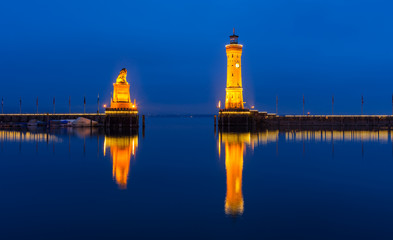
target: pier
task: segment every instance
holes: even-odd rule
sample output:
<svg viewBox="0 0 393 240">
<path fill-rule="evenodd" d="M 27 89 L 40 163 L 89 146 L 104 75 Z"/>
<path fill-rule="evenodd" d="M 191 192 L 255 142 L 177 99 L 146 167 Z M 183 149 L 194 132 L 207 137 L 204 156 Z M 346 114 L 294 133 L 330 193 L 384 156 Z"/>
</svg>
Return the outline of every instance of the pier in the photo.
<svg viewBox="0 0 393 240">
<path fill-rule="evenodd" d="M 252 111 L 234 112 L 219 111 L 218 126 L 224 129 L 247 129 L 251 130 L 256 129 L 337 129 L 389 129 L 393 128 L 393 115 L 287 115 L 281 116 L 274 114 L 269 114 L 265 112 Z"/>
<path fill-rule="evenodd" d="M 252 110 L 245 108 L 243 98 L 243 93 L 241 71 L 241 58 L 243 46 L 237 42 L 239 37 L 233 30 L 233 35 L 230 36 L 230 43 L 226 45 L 227 65 L 227 78 L 225 104 L 222 109 L 220 100 L 218 104 L 219 111 L 217 121 L 215 115 L 215 126 L 218 125 L 219 129 L 227 131 L 236 131 L 264 129 L 278 129 L 282 130 L 289 129 L 338 129 L 342 130 L 347 129 L 369 129 L 391 129 L 393 126 L 393 115 L 333 115 L 333 105 L 332 106 L 332 115 L 304 115 L 304 95 L 303 98 L 303 115 L 288 115 L 280 116 L 276 114 L 270 114 L 266 112 L 260 112 L 256 110 Z M 364 101 L 362 95 L 362 114 Z M 276 112 L 277 110 L 277 99 L 276 97 Z M 334 98 L 332 98 L 332 105 L 334 102 Z"/>
<path fill-rule="evenodd" d="M 55 114 L 51 113 L 29 114 L 30 113 L 22 114 L 0 114 L 0 126 L 15 126 L 15 125 L 28 123 L 31 120 L 37 120 L 45 123 L 49 125 L 51 121 L 55 121 L 67 119 L 65 120 L 74 120 L 81 117 L 97 122 L 99 126 L 100 125 L 104 125 L 105 119 L 105 114 L 95 113 L 59 113 Z"/>
</svg>

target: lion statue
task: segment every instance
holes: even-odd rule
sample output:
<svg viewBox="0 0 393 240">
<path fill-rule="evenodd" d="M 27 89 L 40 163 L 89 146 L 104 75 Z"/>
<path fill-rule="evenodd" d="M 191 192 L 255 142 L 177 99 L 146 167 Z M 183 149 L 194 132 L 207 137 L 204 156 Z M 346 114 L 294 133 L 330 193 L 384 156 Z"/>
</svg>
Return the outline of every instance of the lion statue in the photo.
<svg viewBox="0 0 393 240">
<path fill-rule="evenodd" d="M 123 68 L 120 72 L 117 78 L 116 83 L 127 83 L 126 76 L 127 78 L 127 72 L 126 68 Z"/>
</svg>

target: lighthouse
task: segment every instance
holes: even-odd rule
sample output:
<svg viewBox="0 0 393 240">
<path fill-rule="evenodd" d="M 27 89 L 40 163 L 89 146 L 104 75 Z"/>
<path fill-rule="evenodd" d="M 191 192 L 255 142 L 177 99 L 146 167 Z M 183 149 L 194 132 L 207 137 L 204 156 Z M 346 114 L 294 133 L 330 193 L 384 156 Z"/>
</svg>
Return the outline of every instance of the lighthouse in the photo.
<svg viewBox="0 0 393 240">
<path fill-rule="evenodd" d="M 219 108 L 218 125 L 221 130 L 227 129 L 231 128 L 233 130 L 239 127 L 243 130 L 253 126 L 252 119 L 251 115 L 256 113 L 258 111 L 251 111 L 244 107 L 242 82 L 241 69 L 242 65 L 241 61 L 242 51 L 243 46 L 238 43 L 239 36 L 235 34 L 235 30 L 233 30 L 233 33 L 230 37 L 230 43 L 226 45 L 227 65 L 227 77 L 226 90 L 225 105 L 222 109 L 219 101 L 218 108 Z"/>
<path fill-rule="evenodd" d="M 244 109 L 243 94 L 242 82 L 241 71 L 241 65 L 242 45 L 238 43 L 238 38 L 239 36 L 235 34 L 235 30 L 233 28 L 233 35 L 230 36 L 230 44 L 226 45 L 227 63 L 227 81 L 226 90 L 225 109 L 230 110 L 237 110 Z"/>
</svg>

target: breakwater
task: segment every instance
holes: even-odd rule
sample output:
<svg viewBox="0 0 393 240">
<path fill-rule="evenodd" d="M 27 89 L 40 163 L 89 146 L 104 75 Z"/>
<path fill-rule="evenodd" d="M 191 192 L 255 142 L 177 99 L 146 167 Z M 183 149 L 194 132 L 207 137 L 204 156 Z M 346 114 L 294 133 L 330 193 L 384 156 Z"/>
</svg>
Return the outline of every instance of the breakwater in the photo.
<svg viewBox="0 0 393 240">
<path fill-rule="evenodd" d="M 229 114 L 225 112 L 220 112 L 218 119 L 218 126 L 227 129 L 234 129 L 238 128 L 247 129 L 309 129 L 315 128 L 344 129 L 388 129 L 393 128 L 393 115 L 287 115 L 281 116 L 274 114 L 269 114 L 265 112 L 251 111 L 244 111 L 239 113 L 233 112 Z"/>
<path fill-rule="evenodd" d="M 48 122 L 53 120 L 72 119 L 77 119 L 78 117 L 82 117 L 85 118 L 104 124 L 105 114 L 89 113 L 74 113 L 64 114 L 60 113 L 56 114 L 47 113 L 44 113 L 40 114 L 0 114 L 0 123 L 26 123 L 33 119 L 44 122 Z"/>
<path fill-rule="evenodd" d="M 133 128 L 139 126 L 139 118 L 138 114 L 116 114 L 94 113 L 67 113 L 69 114 L 61 113 L 53 114 L 45 113 L 40 114 L 0 114 L 0 127 L 10 127 L 21 126 L 26 125 L 29 121 L 34 120 L 40 121 L 42 125 L 49 126 L 54 125 L 54 121 L 67 120 L 74 120 L 80 118 L 84 118 L 91 121 L 91 127 L 95 122 L 94 126 L 112 128 L 112 127 L 121 128 Z M 87 121 L 87 127 L 89 122 Z"/>
</svg>

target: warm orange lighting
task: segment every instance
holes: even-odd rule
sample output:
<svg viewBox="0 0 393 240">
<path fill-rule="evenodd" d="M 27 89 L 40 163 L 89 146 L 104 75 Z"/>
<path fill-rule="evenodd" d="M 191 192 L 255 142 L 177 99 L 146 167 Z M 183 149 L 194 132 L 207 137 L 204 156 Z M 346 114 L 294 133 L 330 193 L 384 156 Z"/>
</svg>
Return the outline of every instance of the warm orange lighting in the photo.
<svg viewBox="0 0 393 240">
<path fill-rule="evenodd" d="M 225 163 L 227 175 L 227 192 L 225 202 L 225 213 L 233 215 L 242 214 L 244 210 L 244 202 L 242 192 L 242 180 L 243 160 L 243 156 L 244 144 L 240 142 L 228 143 L 228 141 L 225 145 Z"/>
<path fill-rule="evenodd" d="M 222 133 L 222 137 L 218 140 L 225 142 L 225 163 L 227 178 L 227 192 L 225 202 L 225 213 L 232 215 L 241 215 L 244 210 L 244 202 L 242 192 L 242 181 L 243 159 L 243 154 L 245 147 L 245 143 L 250 141 L 250 133 L 242 133 L 238 134 L 234 133 Z"/>
<path fill-rule="evenodd" d="M 136 149 L 138 146 L 138 136 L 127 136 L 121 137 L 105 136 L 104 147 L 104 156 L 108 146 L 110 148 L 113 164 L 113 177 L 121 189 L 126 189 L 127 185 L 127 180 L 129 175 L 130 165 L 131 156 L 135 156 Z"/>
<path fill-rule="evenodd" d="M 217 107 L 218 108 L 220 109 L 221 107 L 221 101 L 219 101 Z"/>
<path fill-rule="evenodd" d="M 44 142 L 48 141 L 53 142 L 62 142 L 62 139 L 54 135 L 45 133 L 37 133 L 26 131 L 28 132 L 18 131 L 14 131 L 0 130 L 0 140 L 2 141 L 17 142 Z"/>
<path fill-rule="evenodd" d="M 278 139 L 278 130 L 276 131 L 268 131 L 250 134 L 250 132 L 242 133 L 221 132 L 218 139 L 218 151 L 220 157 L 221 151 L 221 144 L 225 144 L 225 162 L 227 181 L 227 191 L 225 201 L 225 213 L 233 216 L 240 215 L 244 212 L 244 201 L 242 193 L 242 181 L 243 159 L 244 154 L 246 151 L 247 146 L 250 146 L 252 151 L 253 151 L 255 145 L 262 144 L 267 144 L 271 142 L 276 142 Z"/>
<path fill-rule="evenodd" d="M 251 106 L 251 109 L 254 109 L 255 106 Z"/>
<path fill-rule="evenodd" d="M 238 36 L 234 34 L 230 37 L 231 43 L 226 45 L 227 63 L 227 85 L 226 90 L 225 109 L 244 109 L 243 97 L 243 93 L 241 73 L 241 65 L 242 45 L 237 43 Z"/>
<path fill-rule="evenodd" d="M 132 103 L 130 97 L 130 86 L 126 79 L 127 75 L 127 71 L 124 67 L 120 72 L 116 80 L 116 83 L 113 84 L 114 86 L 113 98 L 111 102 L 111 108 L 120 108 L 124 109 L 132 107 Z"/>
<path fill-rule="evenodd" d="M 105 104 L 103 106 L 105 109 L 107 105 Z"/>
</svg>

